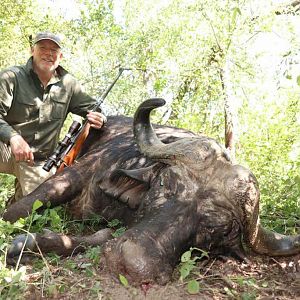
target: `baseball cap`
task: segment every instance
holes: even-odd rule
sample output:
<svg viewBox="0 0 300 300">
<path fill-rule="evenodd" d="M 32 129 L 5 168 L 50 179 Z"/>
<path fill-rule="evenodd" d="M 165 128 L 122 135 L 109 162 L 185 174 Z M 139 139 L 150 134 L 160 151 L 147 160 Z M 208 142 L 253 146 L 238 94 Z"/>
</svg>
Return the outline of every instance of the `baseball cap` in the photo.
<svg viewBox="0 0 300 300">
<path fill-rule="evenodd" d="M 61 48 L 62 48 L 62 38 L 59 36 L 53 33 L 49 32 L 39 32 L 41 33 L 37 33 L 34 39 L 33 44 L 35 44 L 42 40 L 50 40 L 54 42 Z"/>
</svg>

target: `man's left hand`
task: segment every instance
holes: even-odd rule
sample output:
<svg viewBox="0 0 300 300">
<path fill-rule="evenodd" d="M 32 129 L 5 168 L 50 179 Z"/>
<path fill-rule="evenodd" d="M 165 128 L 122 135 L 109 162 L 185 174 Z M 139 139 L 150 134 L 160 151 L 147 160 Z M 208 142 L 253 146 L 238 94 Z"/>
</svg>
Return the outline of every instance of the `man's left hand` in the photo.
<svg viewBox="0 0 300 300">
<path fill-rule="evenodd" d="M 107 122 L 107 118 L 102 113 L 93 111 L 89 111 L 87 115 L 87 118 L 89 122 L 90 123 L 92 128 L 98 129 L 102 128 L 105 123 Z"/>
</svg>

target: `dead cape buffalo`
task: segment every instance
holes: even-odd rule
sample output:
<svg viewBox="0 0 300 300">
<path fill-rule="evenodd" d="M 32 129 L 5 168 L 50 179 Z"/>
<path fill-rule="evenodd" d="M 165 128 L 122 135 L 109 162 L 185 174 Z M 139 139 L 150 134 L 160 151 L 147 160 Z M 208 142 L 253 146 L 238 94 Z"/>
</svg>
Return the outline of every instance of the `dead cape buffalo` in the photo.
<svg viewBox="0 0 300 300">
<path fill-rule="evenodd" d="M 291 255 L 300 253 L 300 236 L 285 236 L 262 228 L 259 222 L 259 190 L 256 178 L 249 170 L 239 165 L 233 165 L 222 146 L 213 139 L 205 136 L 199 136 L 184 130 L 163 126 L 155 126 L 155 131 L 150 122 L 150 111 L 165 104 L 164 99 L 149 99 L 140 105 L 135 114 L 132 131 L 132 119 L 120 116 L 109 117 L 109 125 L 99 131 L 92 130 L 83 148 L 83 154 L 76 164 L 55 175 L 30 194 L 8 208 L 3 217 L 11 222 L 28 215 L 35 200 L 39 199 L 45 204 L 50 201 L 53 206 L 68 203 L 74 217 L 88 218 L 90 214 L 98 214 L 109 220 L 116 218 L 122 220 L 128 227 L 127 231 L 118 238 L 112 238 L 110 229 L 105 229 L 89 236 L 78 237 L 52 233 L 37 234 L 27 240 L 27 247 L 34 249 L 37 243 L 42 252 L 54 251 L 62 255 L 69 255 L 75 248 L 79 250 L 85 245 L 103 245 L 105 258 L 111 271 L 116 274 L 123 274 L 131 282 L 136 284 L 149 282 L 166 283 L 170 278 L 174 267 L 178 262 L 181 254 L 192 246 L 208 251 L 211 255 L 229 255 L 244 260 L 247 255 L 242 245 L 246 245 L 256 252 L 272 256 L 283 255 Z M 9 251 L 8 256 L 17 255 L 24 240 L 22 236 L 16 239 Z"/>
</svg>

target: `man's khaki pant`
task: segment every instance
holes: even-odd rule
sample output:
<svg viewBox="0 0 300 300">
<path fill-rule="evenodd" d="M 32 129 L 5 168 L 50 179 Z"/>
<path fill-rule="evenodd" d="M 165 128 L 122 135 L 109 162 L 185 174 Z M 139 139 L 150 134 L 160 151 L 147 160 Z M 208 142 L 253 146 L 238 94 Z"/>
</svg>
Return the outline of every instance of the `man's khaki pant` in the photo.
<svg viewBox="0 0 300 300">
<path fill-rule="evenodd" d="M 38 186 L 48 178 L 55 173 L 54 167 L 49 173 L 42 169 L 45 161 L 35 162 L 34 166 L 30 166 L 27 162 L 16 162 L 13 155 L 12 155 L 10 147 L 0 141 L 0 173 L 10 174 L 16 176 L 15 187 L 15 199 L 16 201 L 30 193 Z"/>
</svg>

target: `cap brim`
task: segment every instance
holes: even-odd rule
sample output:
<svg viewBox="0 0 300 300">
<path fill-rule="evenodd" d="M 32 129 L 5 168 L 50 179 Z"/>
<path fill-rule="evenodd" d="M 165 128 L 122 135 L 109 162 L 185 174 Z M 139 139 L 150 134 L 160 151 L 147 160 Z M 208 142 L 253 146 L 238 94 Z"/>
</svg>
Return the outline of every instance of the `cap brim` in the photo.
<svg viewBox="0 0 300 300">
<path fill-rule="evenodd" d="M 49 37 L 44 37 L 42 38 L 41 38 L 35 41 L 34 44 L 36 44 L 42 40 L 50 40 L 57 44 L 60 48 L 62 48 L 61 44 L 55 40 Z"/>
</svg>

